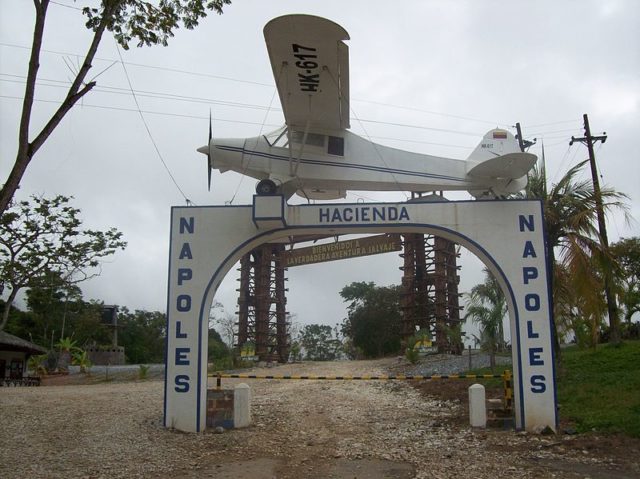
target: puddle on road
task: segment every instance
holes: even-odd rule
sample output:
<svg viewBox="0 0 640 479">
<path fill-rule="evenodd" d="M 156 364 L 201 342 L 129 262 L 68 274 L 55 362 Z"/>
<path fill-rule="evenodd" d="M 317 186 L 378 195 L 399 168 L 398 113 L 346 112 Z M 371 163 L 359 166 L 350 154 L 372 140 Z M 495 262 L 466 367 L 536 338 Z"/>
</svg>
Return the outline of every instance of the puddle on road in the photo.
<svg viewBox="0 0 640 479">
<path fill-rule="evenodd" d="M 188 478 L 198 478 L 209 477 L 217 479 L 237 479 L 243 477 L 254 479 L 412 479 L 415 471 L 411 464 L 373 459 L 350 460 L 346 459 L 327 459 L 305 462 L 301 464 L 294 464 L 275 459 L 265 458 L 258 458 L 245 461 L 212 464 L 194 471 L 181 471 L 181 477 Z"/>
</svg>

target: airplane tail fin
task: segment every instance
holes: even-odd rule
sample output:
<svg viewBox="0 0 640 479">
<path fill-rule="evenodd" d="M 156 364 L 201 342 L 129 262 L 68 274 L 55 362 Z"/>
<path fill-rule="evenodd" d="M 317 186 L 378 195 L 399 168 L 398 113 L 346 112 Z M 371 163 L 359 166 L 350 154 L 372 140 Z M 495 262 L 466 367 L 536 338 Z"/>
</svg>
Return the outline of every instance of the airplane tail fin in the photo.
<svg viewBox="0 0 640 479">
<path fill-rule="evenodd" d="M 480 163 L 486 160 L 507 154 L 521 151 L 517 140 L 509 131 L 496 128 L 486 133 L 480 142 L 467 159 L 467 161 L 476 162 Z"/>
<path fill-rule="evenodd" d="M 536 154 L 522 152 L 516 139 L 509 131 L 501 129 L 495 129 L 488 132 L 467 159 L 467 174 L 471 179 L 489 185 L 494 195 L 504 195 L 518 191 L 527 186 L 526 175 L 535 164 L 537 160 Z M 472 192 L 475 197 L 477 192 Z"/>
</svg>

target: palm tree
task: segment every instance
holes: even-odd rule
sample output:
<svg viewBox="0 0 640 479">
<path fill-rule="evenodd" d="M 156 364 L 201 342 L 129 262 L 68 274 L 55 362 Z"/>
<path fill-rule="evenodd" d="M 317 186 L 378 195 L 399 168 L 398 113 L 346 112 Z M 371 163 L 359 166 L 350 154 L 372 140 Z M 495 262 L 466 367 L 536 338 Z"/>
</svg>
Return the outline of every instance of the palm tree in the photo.
<svg viewBox="0 0 640 479">
<path fill-rule="evenodd" d="M 519 196 L 529 199 L 540 199 L 543 205 L 549 263 L 552 267 L 553 321 L 554 326 L 556 358 L 560 358 L 560 336 L 574 318 L 577 311 L 595 321 L 602 317 L 606 308 L 602 307 L 603 296 L 592 292 L 603 290 L 602 272 L 607 268 L 613 268 L 615 264 L 610 255 L 601 247 L 597 226 L 595 193 L 591 181 L 577 178 L 588 160 L 578 164 L 569 170 L 558 182 L 548 187 L 544 162 L 530 171 L 528 184 L 524 192 Z M 601 188 L 601 196 L 604 210 L 621 209 L 626 213 L 625 201 L 627 196 L 609 188 Z"/>
<path fill-rule="evenodd" d="M 475 323 L 479 324 L 480 328 L 480 343 L 482 348 L 490 353 L 490 363 L 492 370 L 495 368 L 495 355 L 496 351 L 503 348 L 504 343 L 503 319 L 507 311 L 507 307 L 506 300 L 495 277 L 490 273 L 488 269 L 484 268 L 485 279 L 484 283 L 475 285 L 467 295 L 468 302 L 464 319 L 470 318 Z"/>
</svg>

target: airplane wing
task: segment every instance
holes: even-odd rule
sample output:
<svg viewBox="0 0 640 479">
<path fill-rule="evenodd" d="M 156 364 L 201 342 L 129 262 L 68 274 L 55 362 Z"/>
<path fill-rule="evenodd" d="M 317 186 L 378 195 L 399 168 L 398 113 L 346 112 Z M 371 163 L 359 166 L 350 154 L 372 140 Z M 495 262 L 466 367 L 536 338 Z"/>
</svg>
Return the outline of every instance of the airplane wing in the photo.
<svg viewBox="0 0 640 479">
<path fill-rule="evenodd" d="M 348 67 L 348 47 L 342 40 L 349 40 L 349 35 L 340 25 L 323 18 L 309 15 L 295 14 L 278 17 L 268 22 L 264 28 L 264 34 L 270 60 L 286 122 L 289 127 L 302 131 L 313 129 L 341 130 L 349 128 L 349 90 Z"/>
</svg>

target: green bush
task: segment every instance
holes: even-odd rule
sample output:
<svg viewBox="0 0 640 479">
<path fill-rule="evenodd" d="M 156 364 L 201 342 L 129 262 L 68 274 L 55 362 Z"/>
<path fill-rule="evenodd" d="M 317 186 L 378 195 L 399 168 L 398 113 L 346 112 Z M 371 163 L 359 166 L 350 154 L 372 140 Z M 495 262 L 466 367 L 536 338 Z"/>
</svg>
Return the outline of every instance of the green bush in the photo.
<svg viewBox="0 0 640 479">
<path fill-rule="evenodd" d="M 415 364 L 419 360 L 421 353 L 420 349 L 416 345 L 421 342 L 425 340 L 431 342 L 431 340 L 429 332 L 425 330 L 420 330 L 415 334 L 410 337 L 407 341 L 407 347 L 405 353 L 405 357 L 410 363 Z"/>
<path fill-rule="evenodd" d="M 419 352 L 418 350 L 413 348 L 414 347 L 408 347 L 405 352 L 405 356 L 408 361 L 412 364 L 416 364 L 419 359 Z"/>
<path fill-rule="evenodd" d="M 140 364 L 139 367 L 138 378 L 141 380 L 147 379 L 150 366 L 148 365 Z"/>
</svg>

